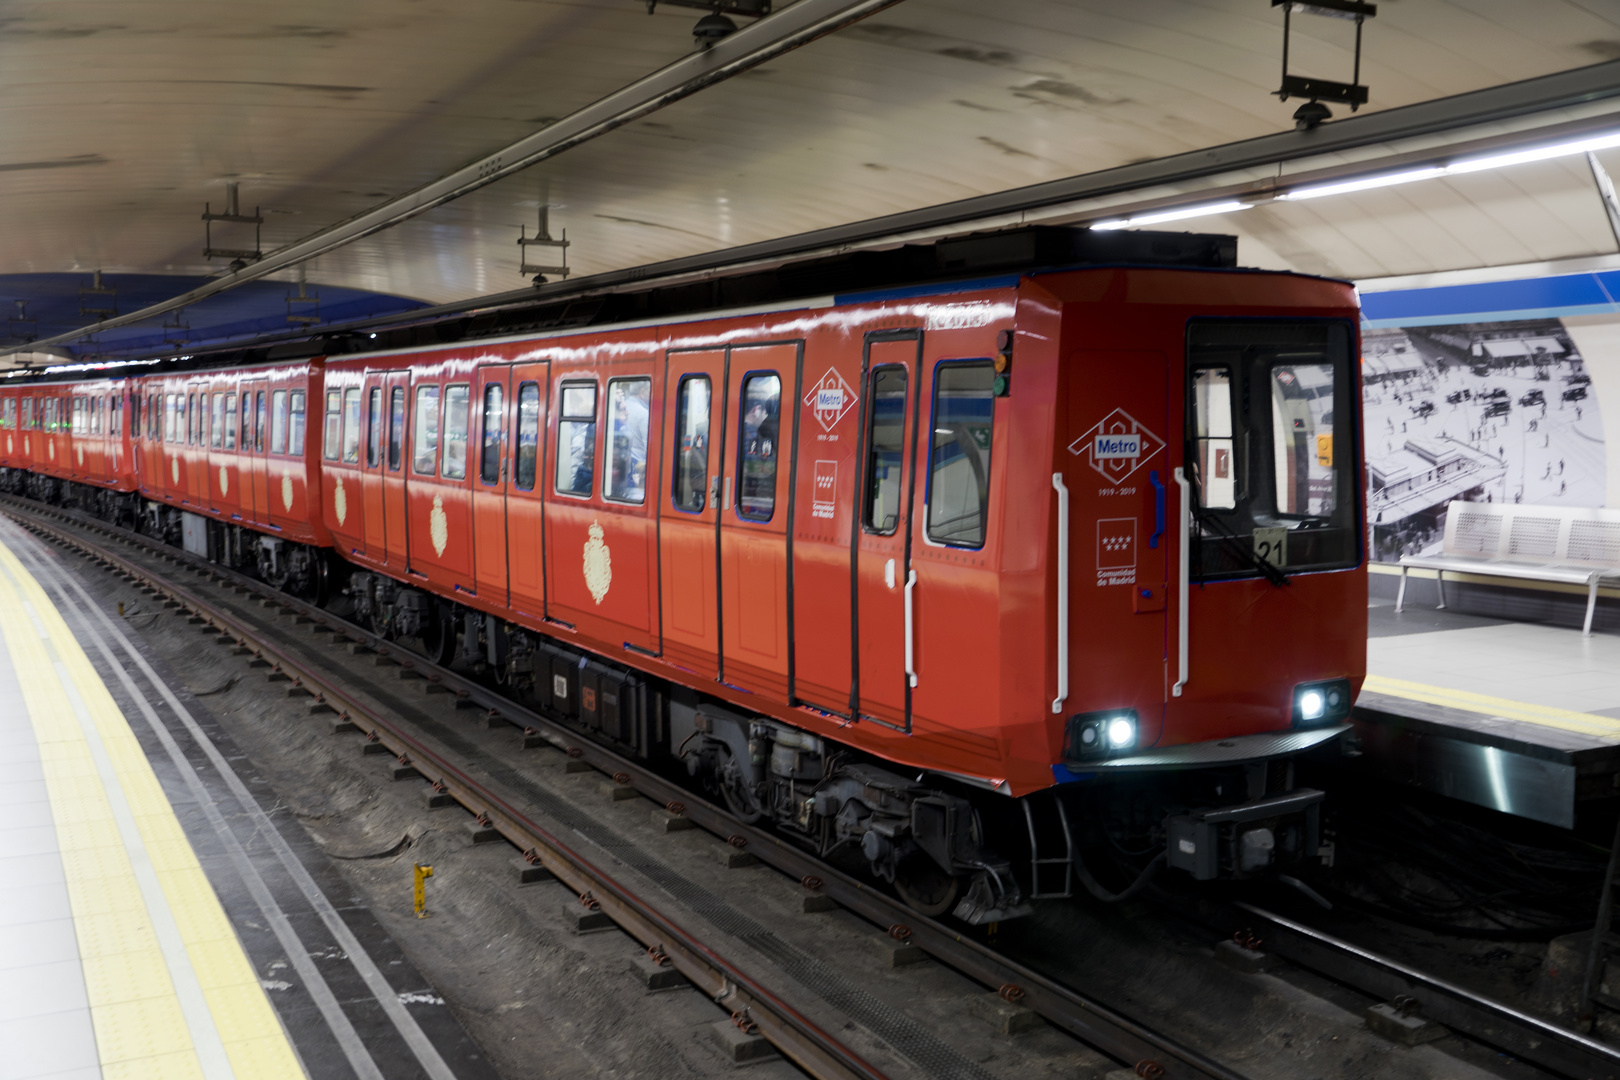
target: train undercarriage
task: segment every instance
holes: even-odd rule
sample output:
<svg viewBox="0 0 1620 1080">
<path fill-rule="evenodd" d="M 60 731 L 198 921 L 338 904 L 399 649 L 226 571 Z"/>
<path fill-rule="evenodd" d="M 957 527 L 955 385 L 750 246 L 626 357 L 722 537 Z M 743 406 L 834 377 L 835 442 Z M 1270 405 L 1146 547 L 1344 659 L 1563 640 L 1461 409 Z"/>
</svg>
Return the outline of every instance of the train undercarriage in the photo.
<svg viewBox="0 0 1620 1080">
<path fill-rule="evenodd" d="M 1027 914 L 1033 900 L 1069 896 L 1080 890 L 1106 902 L 1126 899 L 1144 888 L 1169 864 L 1199 879 L 1253 877 L 1331 859 L 1331 846 L 1321 843 L 1320 792 L 1296 788 L 1293 758 L 1242 762 L 1218 768 L 1139 774 L 1064 785 L 1018 799 L 976 790 L 959 779 L 927 773 L 900 774 L 895 766 L 774 719 L 758 716 L 501 619 L 339 560 L 326 551 L 121 493 L 13 469 L 0 470 L 0 490 L 91 514 L 259 578 L 272 587 L 325 606 L 387 638 L 415 643 L 431 661 L 475 671 L 517 700 L 639 759 L 685 776 L 747 823 L 768 823 L 781 835 L 843 866 L 862 866 L 920 913 L 982 925 Z"/>
</svg>

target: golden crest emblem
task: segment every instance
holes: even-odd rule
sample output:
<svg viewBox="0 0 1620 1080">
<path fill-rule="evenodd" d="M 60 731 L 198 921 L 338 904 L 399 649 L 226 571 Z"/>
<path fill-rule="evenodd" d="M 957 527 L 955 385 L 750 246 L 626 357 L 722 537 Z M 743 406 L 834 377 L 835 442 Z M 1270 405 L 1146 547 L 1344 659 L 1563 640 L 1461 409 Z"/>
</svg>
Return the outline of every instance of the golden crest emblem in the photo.
<svg viewBox="0 0 1620 1080">
<path fill-rule="evenodd" d="M 218 473 L 219 489 L 222 496 L 228 493 L 228 472 L 226 466 L 220 465 Z"/>
<path fill-rule="evenodd" d="M 589 529 L 589 538 L 583 548 L 583 564 L 585 581 L 595 603 L 599 605 L 610 589 L 612 576 L 610 548 L 604 543 L 604 531 L 599 523 L 594 520 Z"/>
<path fill-rule="evenodd" d="M 13 452 L 13 437 L 9 435 L 7 437 L 7 450 L 8 454 Z"/>
<path fill-rule="evenodd" d="M 177 456 L 171 455 L 171 474 L 174 484 L 178 485 L 179 481 L 179 462 Z"/>
<path fill-rule="evenodd" d="M 436 553 L 442 557 L 448 542 L 448 523 L 441 496 L 435 494 L 429 517 L 430 537 Z"/>
<path fill-rule="evenodd" d="M 340 525 L 344 524 L 346 519 L 347 503 L 346 493 L 342 476 L 338 477 L 335 482 L 333 498 L 335 514 Z"/>
<path fill-rule="evenodd" d="M 54 445 L 54 441 L 48 442 L 48 456 L 53 462 L 55 458 Z"/>
<path fill-rule="evenodd" d="M 24 444 L 25 448 L 25 453 L 31 453 L 31 439 L 25 436 Z"/>
<path fill-rule="evenodd" d="M 84 449 L 82 445 L 76 447 L 77 460 L 80 467 L 83 467 L 84 463 Z"/>
<path fill-rule="evenodd" d="M 284 507 L 287 511 L 291 509 L 293 498 L 293 485 L 290 473 L 284 473 L 282 477 L 281 491 Z"/>
</svg>

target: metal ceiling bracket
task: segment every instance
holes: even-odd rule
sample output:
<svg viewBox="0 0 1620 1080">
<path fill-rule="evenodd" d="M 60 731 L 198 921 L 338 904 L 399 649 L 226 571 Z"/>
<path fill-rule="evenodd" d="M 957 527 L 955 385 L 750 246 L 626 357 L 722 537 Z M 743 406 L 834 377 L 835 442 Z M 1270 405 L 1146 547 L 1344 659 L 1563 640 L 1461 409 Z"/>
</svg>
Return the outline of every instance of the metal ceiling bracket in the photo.
<svg viewBox="0 0 1620 1080">
<path fill-rule="evenodd" d="M 240 214 L 238 203 L 238 181 L 226 181 L 226 211 L 218 214 L 212 213 L 210 204 L 205 202 L 205 211 L 201 218 L 205 223 L 205 246 L 203 253 L 205 258 L 229 258 L 239 261 L 257 261 L 263 258 L 261 238 L 262 217 L 257 206 L 253 215 Z M 216 221 L 238 224 L 250 224 L 254 226 L 254 245 L 252 249 L 214 248 L 211 236 L 211 226 Z"/>
<path fill-rule="evenodd" d="M 79 286 L 79 311 L 81 315 L 94 315 L 101 321 L 118 314 L 116 297 L 117 289 L 112 286 L 104 286 L 101 270 L 97 269 L 93 273 L 91 286 Z M 105 300 L 97 299 L 100 297 L 110 298 Z"/>
<path fill-rule="evenodd" d="M 537 235 L 531 239 L 526 236 L 526 226 L 520 226 L 520 237 L 517 243 L 520 248 L 520 276 L 535 275 L 534 285 L 543 284 L 547 279 L 541 275 L 551 274 L 566 278 L 571 271 L 567 264 L 567 248 L 571 245 L 566 236 L 566 229 L 562 230 L 561 239 L 552 239 L 548 226 L 548 206 L 542 201 L 538 211 Z M 528 251 L 530 247 L 552 248 L 556 250 L 562 261 L 557 265 L 533 265 L 528 262 Z"/>
<path fill-rule="evenodd" d="M 1316 101 L 1325 100 L 1348 104 L 1353 112 L 1368 101 L 1368 87 L 1359 84 L 1359 73 L 1363 23 L 1376 15 L 1376 5 L 1358 0 L 1314 0 L 1304 3 L 1293 0 L 1272 0 L 1272 7 L 1282 6 L 1284 10 L 1284 27 L 1281 86 L 1275 93 L 1283 103 L 1293 96 Z M 1351 83 L 1290 74 L 1288 69 L 1291 28 L 1291 13 L 1296 12 L 1349 20 L 1355 22 L 1354 66 Z"/>
<path fill-rule="evenodd" d="M 322 321 L 319 311 L 320 295 L 306 292 L 306 279 L 305 268 L 301 266 L 299 272 L 297 294 L 288 293 L 285 297 L 288 309 L 287 322 L 294 325 L 308 326 L 317 324 Z M 313 307 L 301 309 L 294 305 L 313 305 Z"/>
</svg>

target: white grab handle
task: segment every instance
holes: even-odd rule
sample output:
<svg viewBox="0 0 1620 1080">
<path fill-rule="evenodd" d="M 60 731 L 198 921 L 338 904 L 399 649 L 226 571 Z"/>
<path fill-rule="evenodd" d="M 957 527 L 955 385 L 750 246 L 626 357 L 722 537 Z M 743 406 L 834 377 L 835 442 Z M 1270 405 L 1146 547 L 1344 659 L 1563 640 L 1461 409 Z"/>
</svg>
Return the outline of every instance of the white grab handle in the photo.
<svg viewBox="0 0 1620 1080">
<path fill-rule="evenodd" d="M 1070 563 L 1069 522 L 1070 494 L 1059 472 L 1052 475 L 1052 485 L 1058 496 L 1057 538 L 1057 693 L 1050 707 L 1054 714 L 1060 713 L 1069 691 L 1069 583 Z"/>
<path fill-rule="evenodd" d="M 914 651 L 914 642 L 913 591 L 917 581 L 916 570 L 909 570 L 903 592 L 904 604 L 905 648 L 905 670 L 910 688 L 915 688 L 918 684 L 918 678 L 915 670 Z"/>
<path fill-rule="evenodd" d="M 1190 486 L 1182 467 L 1176 467 L 1173 474 L 1179 489 L 1180 501 L 1179 513 L 1178 590 L 1178 654 L 1177 679 L 1172 688 L 1172 697 L 1180 697 L 1189 677 L 1189 593 L 1190 573 L 1189 554 L 1191 542 Z"/>
</svg>

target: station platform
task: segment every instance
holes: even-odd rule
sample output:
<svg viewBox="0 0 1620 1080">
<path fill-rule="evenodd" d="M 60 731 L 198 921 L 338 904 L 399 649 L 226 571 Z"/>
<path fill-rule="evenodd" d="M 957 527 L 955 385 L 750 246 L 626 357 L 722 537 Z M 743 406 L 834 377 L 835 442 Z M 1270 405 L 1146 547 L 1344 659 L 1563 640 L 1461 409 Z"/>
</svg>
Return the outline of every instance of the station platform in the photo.
<svg viewBox="0 0 1620 1080">
<path fill-rule="evenodd" d="M 193 1078 L 224 1080 L 420 1077 L 459 1080 L 495 1075 L 452 1015 L 367 911 L 355 907 L 335 872 L 297 827 L 282 829 L 248 789 L 263 783 L 206 714 L 202 724 L 117 624 L 63 568 L 60 554 L 6 521 L 0 521 L 0 759 L 7 776 L 0 798 L 0 1079 Z"/>
<path fill-rule="evenodd" d="M 1574 616 L 1550 608 L 1526 613 L 1543 621 L 1527 622 L 1474 613 L 1493 604 L 1461 602 L 1440 610 L 1415 578 L 1403 612 L 1395 614 L 1392 593 L 1375 573 L 1369 609 L 1368 676 L 1352 717 L 1363 751 L 1356 765 L 1388 780 L 1556 826 L 1573 829 L 1582 803 L 1620 795 L 1620 634 L 1601 630 L 1584 637 Z"/>
</svg>

